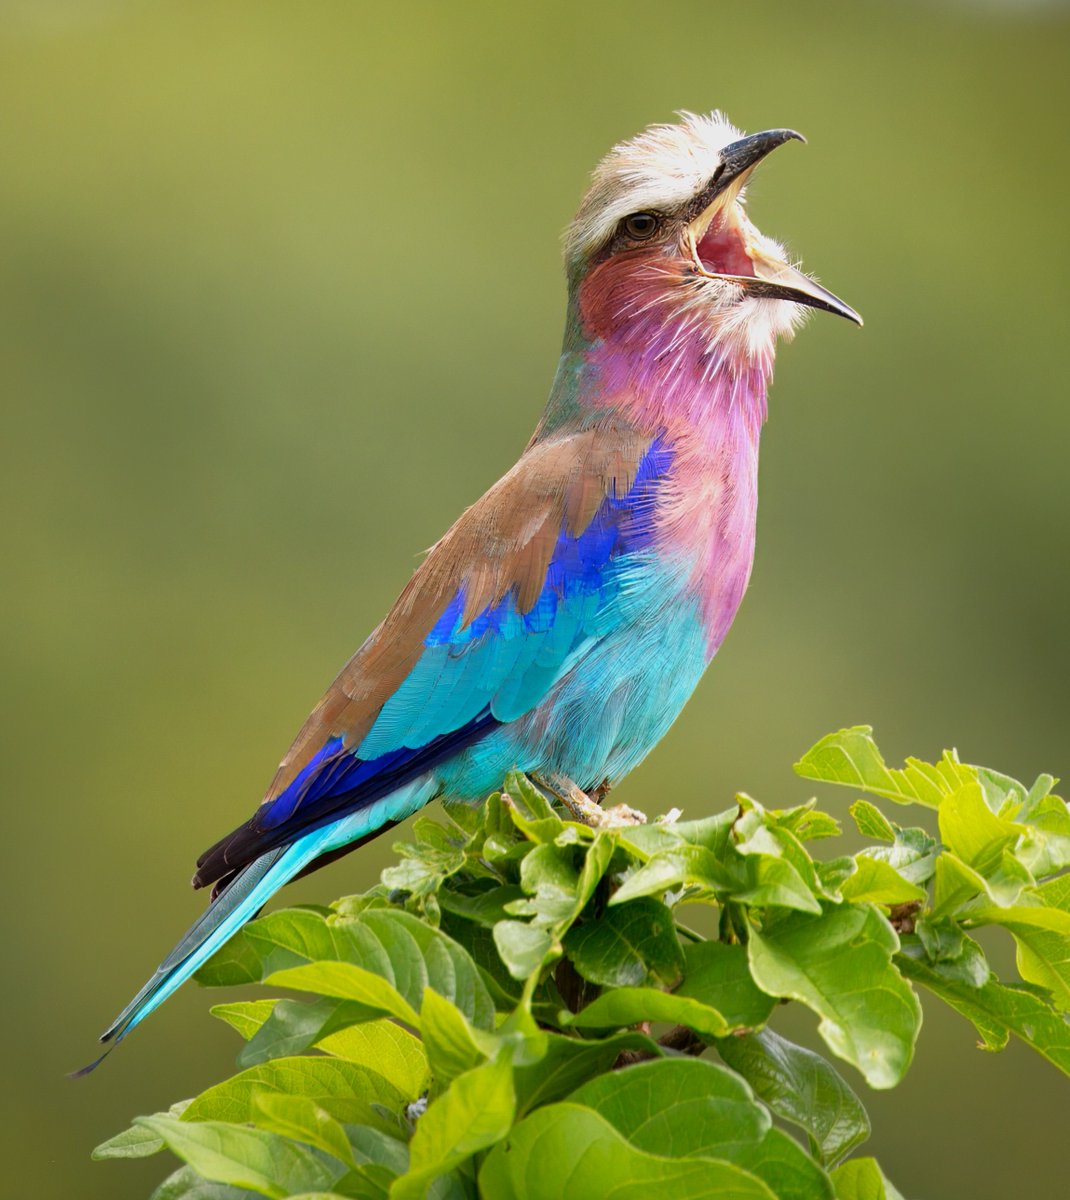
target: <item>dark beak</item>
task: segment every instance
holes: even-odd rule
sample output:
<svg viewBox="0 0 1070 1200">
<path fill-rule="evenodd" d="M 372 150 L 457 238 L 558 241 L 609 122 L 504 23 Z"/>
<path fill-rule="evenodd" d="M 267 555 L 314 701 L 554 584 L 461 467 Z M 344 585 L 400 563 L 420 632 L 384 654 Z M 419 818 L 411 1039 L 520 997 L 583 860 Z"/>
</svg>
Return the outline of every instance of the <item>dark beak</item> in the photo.
<svg viewBox="0 0 1070 1200">
<path fill-rule="evenodd" d="M 805 143 L 803 135 L 790 129 L 777 129 L 757 133 L 730 144 L 721 151 L 721 164 L 707 185 L 689 204 L 687 216 L 689 220 L 697 218 L 708 210 L 735 184 L 734 192 L 738 192 L 750 171 L 771 152 L 788 141 L 795 140 Z"/>
<path fill-rule="evenodd" d="M 788 129 L 776 129 L 762 132 L 746 137 L 725 147 L 721 152 L 722 164 L 719 174 L 722 185 L 726 186 L 754 167 L 771 152 L 788 141 L 797 140 L 805 144 L 806 140 L 801 133 Z"/>
<path fill-rule="evenodd" d="M 714 215 L 737 195 L 754 167 L 776 148 L 791 140 L 807 141 L 800 133 L 789 129 L 774 129 L 748 136 L 726 146 L 721 153 L 722 163 L 707 185 L 689 205 L 687 214 L 696 243 L 700 242 Z M 754 276 L 718 275 L 741 285 L 751 294 L 758 297 L 782 299 L 835 314 L 862 325 L 862 318 L 854 309 L 808 276 L 786 263 L 760 253 L 751 253 Z"/>
</svg>

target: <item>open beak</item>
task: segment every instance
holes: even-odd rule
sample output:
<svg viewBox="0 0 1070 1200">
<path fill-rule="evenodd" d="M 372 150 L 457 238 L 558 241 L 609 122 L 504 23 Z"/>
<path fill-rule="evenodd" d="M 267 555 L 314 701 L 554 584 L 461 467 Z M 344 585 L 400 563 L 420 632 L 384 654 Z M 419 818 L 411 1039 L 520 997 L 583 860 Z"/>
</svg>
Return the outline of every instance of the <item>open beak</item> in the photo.
<svg viewBox="0 0 1070 1200">
<path fill-rule="evenodd" d="M 855 310 L 808 276 L 765 250 L 754 240 L 752 228 L 735 201 L 755 166 L 773 150 L 790 140 L 806 141 L 801 134 L 786 128 L 758 133 L 730 144 L 722 152 L 722 166 L 691 205 L 691 218 L 688 224 L 688 237 L 696 271 L 702 275 L 735 283 L 754 297 L 783 299 L 836 314 L 862 326 L 862 318 Z"/>
</svg>

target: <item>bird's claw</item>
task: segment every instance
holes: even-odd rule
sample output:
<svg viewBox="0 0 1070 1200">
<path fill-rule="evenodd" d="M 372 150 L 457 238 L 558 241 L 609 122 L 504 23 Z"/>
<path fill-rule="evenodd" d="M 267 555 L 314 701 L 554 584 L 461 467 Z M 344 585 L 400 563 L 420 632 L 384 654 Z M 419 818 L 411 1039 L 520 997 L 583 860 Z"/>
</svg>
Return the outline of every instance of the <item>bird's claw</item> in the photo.
<svg viewBox="0 0 1070 1200">
<path fill-rule="evenodd" d="M 532 778 L 541 786 L 558 798 L 576 821 L 596 829 L 616 828 L 647 823 L 645 814 L 622 803 L 609 809 L 603 809 L 598 802 L 565 776 L 539 773 Z"/>
</svg>

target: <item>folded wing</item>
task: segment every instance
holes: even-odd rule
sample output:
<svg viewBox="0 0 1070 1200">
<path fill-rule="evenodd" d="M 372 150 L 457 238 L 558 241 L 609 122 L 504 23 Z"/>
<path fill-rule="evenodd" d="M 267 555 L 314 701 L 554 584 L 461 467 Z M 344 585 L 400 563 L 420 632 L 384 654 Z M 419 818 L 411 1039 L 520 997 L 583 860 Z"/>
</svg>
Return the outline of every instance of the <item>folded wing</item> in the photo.
<svg viewBox="0 0 1070 1200">
<path fill-rule="evenodd" d="M 310 716 L 282 761 L 264 801 L 251 819 L 200 857 L 194 884 L 221 886 L 261 854 L 366 806 L 432 770 L 435 765 L 533 709 L 586 646 L 613 622 L 627 585 L 626 560 L 650 543 L 657 494 L 669 468 L 669 455 L 658 442 L 627 428 L 601 426 L 534 443 L 511 471 L 466 512 L 429 553 L 381 625 L 348 662 Z"/>
</svg>

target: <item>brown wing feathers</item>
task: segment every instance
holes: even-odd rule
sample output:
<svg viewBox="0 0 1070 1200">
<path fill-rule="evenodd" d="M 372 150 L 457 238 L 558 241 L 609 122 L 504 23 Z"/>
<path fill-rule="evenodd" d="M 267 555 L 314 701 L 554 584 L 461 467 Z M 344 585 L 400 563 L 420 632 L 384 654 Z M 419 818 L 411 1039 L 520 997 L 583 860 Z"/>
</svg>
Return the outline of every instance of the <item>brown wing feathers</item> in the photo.
<svg viewBox="0 0 1070 1200">
<path fill-rule="evenodd" d="M 384 704 L 419 661 L 427 634 L 460 588 L 465 588 L 464 622 L 500 602 L 509 590 L 515 588 L 519 610 L 528 612 L 540 595 L 559 532 L 564 528 L 575 537 L 587 527 L 607 495 L 624 495 L 630 488 L 650 439 L 629 428 L 602 426 L 532 444 L 512 470 L 468 509 L 426 556 L 381 624 L 347 663 L 312 712 L 282 760 L 263 803 L 275 800 L 331 737 L 342 735 L 346 751 L 352 751 L 365 738 Z M 256 823 L 257 815 L 200 857 L 194 886 L 203 886 L 244 865 L 227 854 L 229 844 L 239 845 L 238 835 Z"/>
</svg>

